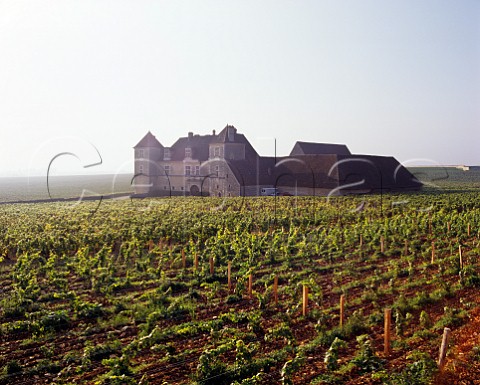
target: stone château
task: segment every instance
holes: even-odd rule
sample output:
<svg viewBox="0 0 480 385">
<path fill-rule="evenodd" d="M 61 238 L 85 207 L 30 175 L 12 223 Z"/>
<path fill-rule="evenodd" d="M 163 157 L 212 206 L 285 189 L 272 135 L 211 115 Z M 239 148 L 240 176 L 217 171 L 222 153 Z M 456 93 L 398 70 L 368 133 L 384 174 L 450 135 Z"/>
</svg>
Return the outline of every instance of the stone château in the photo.
<svg viewBox="0 0 480 385">
<path fill-rule="evenodd" d="M 134 148 L 135 166 L 134 186 L 136 194 L 154 196 L 188 195 L 231 196 L 259 196 L 262 188 L 276 188 L 280 194 L 291 195 L 334 195 L 419 190 L 422 184 L 404 167 L 394 157 L 352 154 L 346 145 L 303 142 L 296 142 L 288 156 L 272 157 L 259 155 L 244 135 L 238 132 L 234 126 L 228 125 L 217 134 L 214 130 L 211 134 L 200 135 L 189 132 L 186 137 L 182 137 L 169 147 L 162 145 L 151 132 L 147 133 Z"/>
</svg>

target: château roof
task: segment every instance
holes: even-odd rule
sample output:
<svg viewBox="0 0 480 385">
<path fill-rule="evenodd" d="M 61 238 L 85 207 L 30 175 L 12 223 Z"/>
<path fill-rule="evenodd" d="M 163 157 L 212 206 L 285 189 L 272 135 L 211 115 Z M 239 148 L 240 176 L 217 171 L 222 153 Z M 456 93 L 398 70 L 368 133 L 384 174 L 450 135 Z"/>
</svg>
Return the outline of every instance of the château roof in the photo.
<svg viewBox="0 0 480 385">
<path fill-rule="evenodd" d="M 154 135 L 149 131 L 140 141 L 134 148 L 148 147 L 163 148 L 162 144 L 158 141 Z"/>
<path fill-rule="evenodd" d="M 185 157 L 185 148 L 191 148 L 191 155 L 192 159 L 196 159 L 202 162 L 208 160 L 209 156 L 209 145 L 215 137 L 215 135 L 196 135 L 191 134 L 187 137 L 182 137 L 177 140 L 170 148 L 171 156 L 171 160 L 183 160 Z"/>
<path fill-rule="evenodd" d="M 346 145 L 342 144 L 321 143 L 297 141 L 294 146 L 289 156 L 302 155 L 322 155 L 326 154 L 345 155 L 351 155 L 350 151 Z"/>
<path fill-rule="evenodd" d="M 242 186 L 269 185 L 273 186 L 308 187 L 333 189 L 338 188 L 345 192 L 360 190 L 367 190 L 372 192 L 389 191 L 407 191 L 420 188 L 421 184 L 414 176 L 393 157 L 361 155 L 308 154 L 276 158 L 270 157 L 258 157 L 257 161 L 251 162 L 244 160 L 227 161 L 236 178 Z"/>
</svg>

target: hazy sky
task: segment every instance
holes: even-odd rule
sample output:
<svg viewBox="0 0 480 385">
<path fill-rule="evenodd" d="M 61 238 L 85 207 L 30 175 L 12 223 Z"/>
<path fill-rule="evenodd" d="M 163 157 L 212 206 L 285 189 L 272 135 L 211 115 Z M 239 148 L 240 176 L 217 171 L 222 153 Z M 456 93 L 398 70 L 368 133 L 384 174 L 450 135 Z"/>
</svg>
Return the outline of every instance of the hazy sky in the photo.
<svg viewBox="0 0 480 385">
<path fill-rule="evenodd" d="M 40 1 L 0 1 L 0 176 L 13 175 L 45 174 L 50 160 L 60 153 L 75 153 L 80 160 L 68 155 L 56 157 L 52 168 L 73 173 L 132 172 L 133 146 L 150 130 L 166 147 L 190 131 L 204 135 L 232 123 L 250 140 L 260 154 L 273 155 L 275 137 L 278 155 L 287 155 L 296 140 L 344 143 L 355 153 L 394 155 L 401 163 L 423 158 L 420 163 L 436 162 L 444 164 L 480 164 L 480 1 L 402 0 L 300 1 L 205 1 L 78 0 Z M 82 165 L 100 162 L 99 153 L 104 163 L 82 171 Z"/>
</svg>

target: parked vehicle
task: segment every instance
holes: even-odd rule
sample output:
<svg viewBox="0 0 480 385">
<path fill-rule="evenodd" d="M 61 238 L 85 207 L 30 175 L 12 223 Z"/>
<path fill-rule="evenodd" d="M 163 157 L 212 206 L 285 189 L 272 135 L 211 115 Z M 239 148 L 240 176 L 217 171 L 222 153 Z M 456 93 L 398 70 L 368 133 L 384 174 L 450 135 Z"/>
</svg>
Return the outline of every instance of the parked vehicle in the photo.
<svg viewBox="0 0 480 385">
<path fill-rule="evenodd" d="M 269 188 L 261 188 L 260 193 L 263 196 L 279 196 L 280 194 L 279 190 L 276 188 L 271 187 L 273 188 L 267 187 Z"/>
</svg>

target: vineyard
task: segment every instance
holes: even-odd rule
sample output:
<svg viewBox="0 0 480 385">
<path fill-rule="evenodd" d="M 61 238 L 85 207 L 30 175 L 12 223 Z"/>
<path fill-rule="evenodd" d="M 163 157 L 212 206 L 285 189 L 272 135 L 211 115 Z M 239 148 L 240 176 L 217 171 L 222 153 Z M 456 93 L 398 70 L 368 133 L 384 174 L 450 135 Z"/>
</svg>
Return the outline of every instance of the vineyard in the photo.
<svg viewBox="0 0 480 385">
<path fill-rule="evenodd" d="M 394 195 L 326 198 L 298 197 L 237 198 L 173 198 L 71 203 L 15 204 L 0 206 L 0 384 L 221 384 L 230 385 L 277 384 L 383 384 L 475 383 L 480 380 L 480 308 L 477 297 L 480 286 L 480 206 L 477 193 L 452 191 L 436 194 Z M 439 351 L 445 327 L 452 331 L 444 368 L 438 369 Z"/>
</svg>

